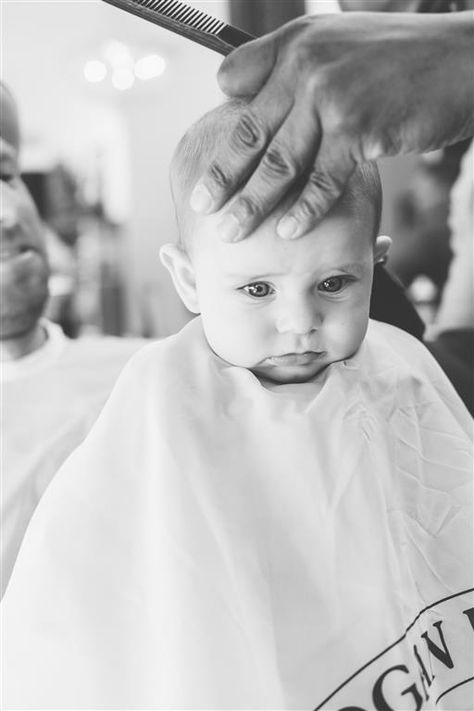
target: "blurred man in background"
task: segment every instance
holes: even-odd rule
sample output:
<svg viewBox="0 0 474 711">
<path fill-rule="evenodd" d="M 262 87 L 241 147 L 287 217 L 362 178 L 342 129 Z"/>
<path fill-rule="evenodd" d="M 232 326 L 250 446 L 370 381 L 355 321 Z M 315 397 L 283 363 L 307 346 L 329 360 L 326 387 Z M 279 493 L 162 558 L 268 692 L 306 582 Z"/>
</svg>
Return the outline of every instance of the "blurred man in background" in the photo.
<svg viewBox="0 0 474 711">
<path fill-rule="evenodd" d="M 20 136 L 18 115 L 14 99 L 7 87 L 0 83 L 0 189 L 0 314 L 2 433 L 3 448 L 1 466 L 1 588 L 3 596 L 25 530 L 40 498 L 59 467 L 70 453 L 83 439 L 99 413 L 120 371 L 127 360 L 144 342 L 137 339 L 97 338 L 72 341 L 66 337 L 59 326 L 42 317 L 48 298 L 49 265 L 46 252 L 44 230 L 33 201 L 20 177 L 19 162 Z"/>
</svg>

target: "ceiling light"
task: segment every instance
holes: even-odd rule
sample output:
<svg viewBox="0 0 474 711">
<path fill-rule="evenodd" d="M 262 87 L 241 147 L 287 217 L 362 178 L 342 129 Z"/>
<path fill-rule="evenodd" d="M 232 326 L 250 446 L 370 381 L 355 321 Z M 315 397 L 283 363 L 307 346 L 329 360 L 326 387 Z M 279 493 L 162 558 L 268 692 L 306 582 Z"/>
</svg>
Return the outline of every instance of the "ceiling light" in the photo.
<svg viewBox="0 0 474 711">
<path fill-rule="evenodd" d="M 135 65 L 134 70 L 136 77 L 142 80 L 148 80 L 160 76 L 165 71 L 166 63 L 164 59 L 160 56 L 155 54 L 151 54 L 143 57 L 136 62 Z"/>
<path fill-rule="evenodd" d="M 130 48 L 122 42 L 115 40 L 110 40 L 105 46 L 103 52 L 104 59 L 114 68 L 125 67 L 129 67 L 133 65 L 133 60 Z"/>
<path fill-rule="evenodd" d="M 121 68 L 114 71 L 112 77 L 112 84 L 117 90 L 124 91 L 131 88 L 135 81 L 135 78 L 133 73 L 130 69 L 126 68 Z"/>
</svg>

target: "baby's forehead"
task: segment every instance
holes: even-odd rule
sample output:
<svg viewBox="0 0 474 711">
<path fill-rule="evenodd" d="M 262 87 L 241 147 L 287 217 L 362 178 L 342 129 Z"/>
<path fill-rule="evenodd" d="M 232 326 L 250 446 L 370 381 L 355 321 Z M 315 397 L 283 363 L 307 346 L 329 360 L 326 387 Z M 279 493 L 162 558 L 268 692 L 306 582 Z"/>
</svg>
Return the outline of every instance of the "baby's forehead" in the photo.
<svg viewBox="0 0 474 711">
<path fill-rule="evenodd" d="M 354 191 L 348 188 L 311 233 L 324 234 L 328 225 L 337 220 L 341 225 L 345 223 L 352 228 L 356 228 L 355 237 L 362 238 L 368 234 L 374 237 L 376 219 L 374 206 L 371 199 L 360 190 Z M 234 203 L 238 201 L 242 191 L 238 191 L 220 211 L 211 215 L 198 216 L 191 208 L 187 199 L 181 200 L 177 210 L 179 221 L 187 234 L 186 239 L 189 247 L 195 246 L 191 243 L 202 233 L 202 226 L 207 224 L 214 234 L 218 232 L 220 224 L 231 210 Z M 270 214 L 246 240 L 251 240 L 264 234 L 277 236 L 277 225 L 282 216 L 292 207 L 300 193 L 300 190 L 293 190 L 291 194 L 287 194 L 276 206 Z M 281 238 L 277 238 L 282 242 Z"/>
<path fill-rule="evenodd" d="M 347 206 L 342 204 L 333 210 L 310 232 L 297 240 L 282 240 L 277 233 L 277 222 L 285 210 L 285 206 L 281 206 L 270 215 L 250 236 L 238 243 L 227 243 L 222 240 L 220 225 L 224 212 L 197 218 L 195 227 L 189 235 L 189 246 L 191 255 L 196 257 L 198 262 L 218 265 L 220 270 L 231 272 L 238 270 L 252 272 L 264 272 L 266 268 L 278 270 L 282 274 L 289 271 L 304 272 L 319 267 L 332 268 L 347 262 L 353 262 L 367 257 L 371 253 L 373 227 L 368 219 L 356 214 Z"/>
</svg>

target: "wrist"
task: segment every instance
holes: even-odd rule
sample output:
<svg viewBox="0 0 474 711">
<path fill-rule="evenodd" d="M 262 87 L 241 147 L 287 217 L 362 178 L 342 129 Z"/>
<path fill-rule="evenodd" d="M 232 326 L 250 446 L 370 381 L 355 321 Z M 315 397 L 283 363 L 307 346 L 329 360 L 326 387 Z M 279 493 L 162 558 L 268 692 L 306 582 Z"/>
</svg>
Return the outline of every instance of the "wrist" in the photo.
<svg viewBox="0 0 474 711">
<path fill-rule="evenodd" d="M 435 130 L 433 148 L 439 148 L 456 143 L 474 135 L 474 79 L 473 68 L 474 26 L 474 14 L 471 10 L 457 13 L 446 13 L 418 16 L 422 23 L 418 40 L 419 47 L 426 46 L 426 55 L 421 48 L 420 54 L 425 54 L 424 59 L 418 66 L 418 73 L 424 84 L 423 94 L 431 117 L 427 117 Z"/>
<path fill-rule="evenodd" d="M 444 19 L 446 36 L 445 41 L 445 60 L 441 65 L 445 72 L 440 79 L 445 82 L 450 94 L 447 99 L 452 101 L 452 112 L 453 118 L 457 115 L 459 119 L 452 128 L 456 134 L 450 142 L 452 143 L 474 136 L 474 72 L 473 68 L 474 54 L 474 11 L 463 11 L 439 16 Z"/>
</svg>

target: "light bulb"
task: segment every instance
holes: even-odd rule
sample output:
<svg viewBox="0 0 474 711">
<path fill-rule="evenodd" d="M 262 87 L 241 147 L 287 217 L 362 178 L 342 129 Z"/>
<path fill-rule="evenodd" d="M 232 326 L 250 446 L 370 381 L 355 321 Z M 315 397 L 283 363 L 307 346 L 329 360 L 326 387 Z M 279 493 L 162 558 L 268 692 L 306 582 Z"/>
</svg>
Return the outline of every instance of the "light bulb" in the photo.
<svg viewBox="0 0 474 711">
<path fill-rule="evenodd" d="M 135 78 L 133 73 L 130 69 L 126 68 L 121 68 L 114 71 L 112 77 L 112 84 L 117 90 L 124 91 L 131 88 L 135 82 Z"/>
<path fill-rule="evenodd" d="M 151 54 L 143 57 L 136 62 L 134 68 L 135 76 L 141 80 L 148 80 L 160 76 L 165 71 L 166 63 L 164 59 L 160 56 L 155 54 Z"/>
</svg>

